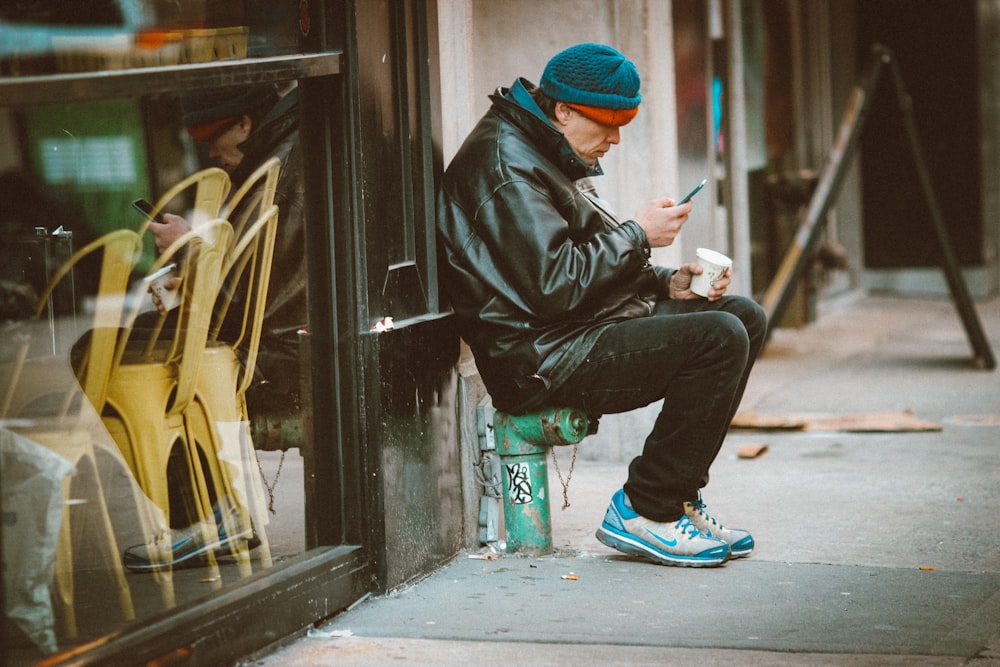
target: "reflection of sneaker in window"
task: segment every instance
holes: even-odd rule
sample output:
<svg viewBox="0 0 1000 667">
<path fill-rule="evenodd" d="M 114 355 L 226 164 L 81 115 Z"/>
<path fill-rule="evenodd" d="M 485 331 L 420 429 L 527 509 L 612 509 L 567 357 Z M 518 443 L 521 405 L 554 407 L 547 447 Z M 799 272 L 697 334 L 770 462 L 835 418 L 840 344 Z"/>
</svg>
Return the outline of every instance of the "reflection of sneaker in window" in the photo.
<svg viewBox="0 0 1000 667">
<path fill-rule="evenodd" d="M 147 544 L 137 545 L 125 549 L 123 556 L 123 564 L 128 570 L 140 572 L 150 572 L 159 568 L 201 565 L 209 551 L 226 553 L 234 551 L 242 539 L 248 549 L 253 549 L 261 543 L 252 529 L 241 530 L 232 535 L 227 534 L 226 526 L 236 527 L 240 524 L 234 507 L 227 512 L 227 520 L 223 522 L 222 511 L 218 504 L 214 508 L 214 521 L 204 520 L 182 529 L 176 529 Z"/>
<path fill-rule="evenodd" d="M 641 556 L 660 564 L 693 567 L 708 567 L 722 565 L 729 558 L 730 550 L 726 542 L 703 534 L 691 522 L 686 515 L 671 523 L 656 522 L 643 517 L 633 510 L 626 494 L 620 489 L 614 494 L 602 524 L 597 530 L 595 537 L 604 544 L 624 553 Z"/>
<path fill-rule="evenodd" d="M 686 516 L 701 532 L 709 536 L 725 541 L 730 547 L 731 558 L 737 558 L 749 555 L 755 547 L 754 539 L 748 531 L 741 529 L 727 528 L 707 511 L 706 506 L 699 493 L 699 499 L 692 503 L 688 502 L 684 504 Z"/>
</svg>

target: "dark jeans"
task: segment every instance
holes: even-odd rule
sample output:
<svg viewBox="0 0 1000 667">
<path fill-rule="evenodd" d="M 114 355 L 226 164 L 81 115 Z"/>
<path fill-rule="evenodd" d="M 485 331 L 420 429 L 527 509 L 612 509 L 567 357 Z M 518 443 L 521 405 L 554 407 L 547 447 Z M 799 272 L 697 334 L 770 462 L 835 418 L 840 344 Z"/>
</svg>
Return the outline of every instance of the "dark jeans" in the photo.
<svg viewBox="0 0 1000 667">
<path fill-rule="evenodd" d="M 767 326 L 765 313 L 753 300 L 733 295 L 713 303 L 703 299 L 659 301 L 652 316 L 628 320 L 611 326 L 600 338 L 586 360 L 552 397 L 552 403 L 580 408 L 592 415 L 619 413 L 633 410 L 663 399 L 663 406 L 639 456 L 632 461 L 624 488 L 637 512 L 654 521 L 669 522 L 683 515 L 683 502 L 696 500 L 700 488 L 707 484 L 709 468 L 717 455 L 741 399 L 750 371 L 763 345 Z"/>
</svg>

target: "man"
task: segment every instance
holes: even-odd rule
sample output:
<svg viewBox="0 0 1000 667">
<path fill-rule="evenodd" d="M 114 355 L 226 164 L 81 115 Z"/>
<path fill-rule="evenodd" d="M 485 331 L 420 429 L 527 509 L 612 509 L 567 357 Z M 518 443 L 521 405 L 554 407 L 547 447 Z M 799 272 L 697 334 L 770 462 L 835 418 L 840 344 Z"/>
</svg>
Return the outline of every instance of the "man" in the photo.
<svg viewBox="0 0 1000 667">
<path fill-rule="evenodd" d="M 303 259 L 305 243 L 304 186 L 299 137 L 298 98 L 296 88 L 281 97 L 274 85 L 256 85 L 243 87 L 205 90 L 185 94 L 181 99 L 184 128 L 198 145 L 208 162 L 230 173 L 234 191 L 264 162 L 275 155 L 282 161 L 274 200 L 279 209 L 279 225 L 264 317 L 264 324 L 257 361 L 258 381 L 247 394 L 250 412 L 296 409 L 299 396 L 299 331 L 307 325 L 306 265 Z M 149 223 L 158 250 L 162 251 L 191 227 L 183 217 L 166 213 L 163 223 Z M 232 211 L 234 219 L 240 211 Z M 239 309 L 230 309 L 232 315 Z"/>
<path fill-rule="evenodd" d="M 632 460 L 624 487 L 615 493 L 596 537 L 608 546 L 667 565 L 714 566 L 751 552 L 755 543 L 748 531 L 726 528 L 708 512 L 700 496 L 764 339 L 767 319 L 751 299 L 725 295 L 731 276 L 720 277 L 704 299 L 690 292 L 691 278 L 702 270 L 695 262 L 673 270 L 649 264 L 650 248 L 669 246 L 680 232 L 693 206 L 664 198 L 650 200 L 631 220 L 619 221 L 590 190 L 586 178 L 602 174 L 598 159 L 621 140 L 621 128 L 636 115 L 641 100 L 639 76 L 634 65 L 612 47 L 582 43 L 559 53 L 547 63 L 538 87 L 523 78 L 491 95 L 492 107 L 476 125 L 445 172 L 438 204 L 438 228 L 442 281 L 496 409 L 521 414 L 550 404 L 579 407 L 593 417 L 632 410 L 662 399 L 664 404 L 640 456 Z"/>
</svg>

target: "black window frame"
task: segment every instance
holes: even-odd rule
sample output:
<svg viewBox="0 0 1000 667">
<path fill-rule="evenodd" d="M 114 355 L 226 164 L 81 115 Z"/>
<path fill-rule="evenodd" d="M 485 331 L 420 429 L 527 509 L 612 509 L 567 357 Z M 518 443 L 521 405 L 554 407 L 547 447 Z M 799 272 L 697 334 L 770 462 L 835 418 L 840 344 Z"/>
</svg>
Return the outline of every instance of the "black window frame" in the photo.
<svg viewBox="0 0 1000 667">
<path fill-rule="evenodd" d="M 350 267 L 336 266 L 338 231 L 324 228 L 311 242 L 308 254 L 311 290 L 310 295 L 314 396 L 327 396 L 314 412 L 314 441 L 328 444 L 306 456 L 306 551 L 273 570 L 257 573 L 210 597 L 180 606 L 49 658 L 46 665 L 134 665 L 167 658 L 177 664 L 221 664 L 249 654 L 349 605 L 372 589 L 371 545 L 362 546 L 368 535 L 360 480 L 363 455 L 347 443 L 358 437 L 352 405 L 356 404 L 355 356 L 339 342 L 339 335 L 358 330 L 352 289 L 343 290 L 343 283 L 350 282 Z M 348 115 L 331 118 L 347 109 L 344 52 L 334 51 L 182 65 L 53 75 L 0 78 L 0 106 L 11 108 L 127 97 L 234 84 L 300 82 L 304 115 L 303 136 L 322 136 L 326 141 L 304 142 L 310 214 L 329 220 L 351 218 L 349 152 L 345 139 L 350 135 Z M 0 653 L 0 667 L 7 659 Z"/>
</svg>

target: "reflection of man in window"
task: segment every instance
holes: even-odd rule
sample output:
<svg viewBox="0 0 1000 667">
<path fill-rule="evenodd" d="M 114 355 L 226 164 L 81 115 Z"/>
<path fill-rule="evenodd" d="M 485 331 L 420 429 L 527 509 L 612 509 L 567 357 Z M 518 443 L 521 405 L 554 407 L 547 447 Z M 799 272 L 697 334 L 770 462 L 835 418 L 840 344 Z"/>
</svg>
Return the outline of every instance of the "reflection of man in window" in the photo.
<svg viewBox="0 0 1000 667">
<path fill-rule="evenodd" d="M 197 142 L 200 154 L 207 162 L 229 172 L 234 193 L 256 169 L 272 156 L 282 161 L 274 201 L 279 210 L 278 228 L 260 343 L 255 370 L 255 381 L 245 396 L 250 414 L 291 414 L 299 410 L 299 331 L 307 326 L 306 269 L 304 262 L 305 230 L 303 175 L 298 136 L 299 124 L 297 90 L 293 88 L 282 96 L 273 84 L 194 91 L 181 96 L 182 121 L 188 134 Z M 150 222 L 148 227 L 160 253 L 191 228 L 191 221 L 174 214 L 162 213 L 163 223 Z M 207 548 L 189 529 L 174 534 L 172 563 L 176 565 L 199 556 Z M 125 565 L 134 571 L 147 571 L 153 564 L 148 554 L 149 545 L 137 545 L 125 550 Z M 171 494 L 171 522 L 180 528 L 184 512 L 180 495 Z M 253 206 L 256 200 L 250 193 L 228 216 L 233 222 L 240 219 L 243 204 Z M 235 340 L 228 326 L 238 331 L 239 322 L 227 322 L 220 333 L 222 340 Z M 240 317 L 242 308 L 229 308 L 228 315 Z M 220 527 L 220 544 L 225 547 L 229 540 Z M 179 278 L 166 286 L 171 289 L 179 284 Z M 249 545 L 253 549 L 258 543 L 254 538 Z M 163 307 L 154 296 L 158 309 Z"/>
<path fill-rule="evenodd" d="M 275 200 L 279 208 L 279 225 L 257 365 L 259 381 L 247 394 L 250 412 L 297 407 L 299 369 L 297 332 L 307 325 L 306 268 L 303 258 L 305 243 L 304 190 L 299 141 L 298 94 L 294 88 L 282 96 L 273 84 L 195 91 L 181 97 L 184 126 L 208 162 L 229 172 L 235 191 L 256 168 L 272 156 L 277 156 L 282 163 Z M 164 224 L 149 225 L 161 252 L 190 227 L 190 222 L 179 216 L 164 213 Z M 234 220 L 240 211 L 232 211 Z"/>
</svg>

